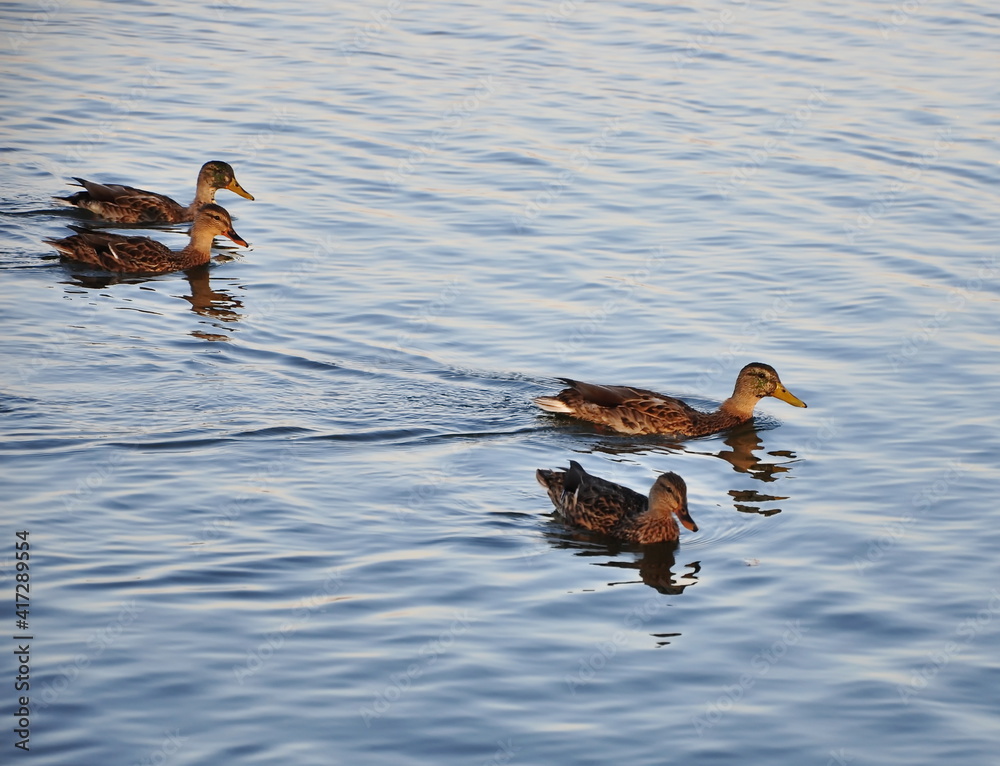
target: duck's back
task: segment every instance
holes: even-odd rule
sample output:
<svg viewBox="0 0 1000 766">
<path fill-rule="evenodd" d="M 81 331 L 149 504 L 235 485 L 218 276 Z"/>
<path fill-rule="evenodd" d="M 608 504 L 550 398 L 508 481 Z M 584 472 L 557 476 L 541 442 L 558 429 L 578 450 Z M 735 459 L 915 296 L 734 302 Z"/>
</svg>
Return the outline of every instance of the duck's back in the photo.
<svg viewBox="0 0 1000 766">
<path fill-rule="evenodd" d="M 59 240 L 45 240 L 58 250 L 63 257 L 113 272 L 151 273 L 176 268 L 177 255 L 163 244 L 146 237 L 136 236 L 124 236 L 72 226 L 78 234 Z"/>
<path fill-rule="evenodd" d="M 546 489 L 553 504 L 566 521 L 588 529 L 608 535 L 619 536 L 634 523 L 635 519 L 646 511 L 648 502 L 646 497 L 628 488 L 587 473 L 578 463 L 572 461 L 569 469 L 562 471 L 539 469 L 536 473 L 538 480 Z"/>
<path fill-rule="evenodd" d="M 641 388 L 592 384 L 570 379 L 560 379 L 570 386 L 554 396 L 536 398 L 535 402 L 543 409 L 550 412 L 569 415 L 609 427 L 621 433 L 640 435 L 656 434 L 680 437 L 697 436 L 719 430 L 715 421 L 717 414 L 708 414 L 697 410 L 679 399 Z"/>
<path fill-rule="evenodd" d="M 165 195 L 124 185 L 102 184 L 79 178 L 74 179 L 86 190 L 60 199 L 80 208 L 88 210 L 104 220 L 123 223 L 175 223 L 188 221 L 193 218 L 189 210 Z"/>
</svg>

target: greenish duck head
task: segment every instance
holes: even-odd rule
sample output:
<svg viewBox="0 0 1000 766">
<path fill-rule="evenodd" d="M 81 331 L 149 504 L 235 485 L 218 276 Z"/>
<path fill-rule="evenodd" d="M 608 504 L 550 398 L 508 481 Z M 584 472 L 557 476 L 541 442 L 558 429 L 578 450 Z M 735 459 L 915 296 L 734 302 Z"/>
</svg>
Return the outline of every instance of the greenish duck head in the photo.
<svg viewBox="0 0 1000 766">
<path fill-rule="evenodd" d="M 195 218 L 193 228 L 199 232 L 203 230 L 211 232 L 212 236 L 224 236 L 243 247 L 248 247 L 248 243 L 237 234 L 234 230 L 231 217 L 227 210 L 221 206 L 213 203 L 209 203 L 202 206 L 198 211 Z"/>
<path fill-rule="evenodd" d="M 670 471 L 659 476 L 649 492 L 649 510 L 656 514 L 665 516 L 671 514 L 676 515 L 681 524 L 690 531 L 697 532 L 698 527 L 690 515 L 688 509 L 686 484 L 680 476 Z"/>
<path fill-rule="evenodd" d="M 769 365 L 755 362 L 747 365 L 740 372 L 737 379 L 734 394 L 734 398 L 743 395 L 750 395 L 757 399 L 771 396 L 797 407 L 808 407 L 805 403 L 794 395 L 782 384 L 775 369 Z"/>
<path fill-rule="evenodd" d="M 214 189 L 226 189 L 252 201 L 254 197 L 243 188 L 236 179 L 234 171 L 231 165 L 223 161 L 211 161 L 202 166 L 199 176 L 199 187 L 205 182 Z"/>
</svg>

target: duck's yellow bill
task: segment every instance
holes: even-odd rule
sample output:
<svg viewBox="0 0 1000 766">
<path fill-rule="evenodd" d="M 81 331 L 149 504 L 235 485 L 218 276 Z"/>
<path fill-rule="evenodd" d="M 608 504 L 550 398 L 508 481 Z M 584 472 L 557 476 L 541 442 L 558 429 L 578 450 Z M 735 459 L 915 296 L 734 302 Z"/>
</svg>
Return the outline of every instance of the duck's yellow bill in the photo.
<svg viewBox="0 0 1000 766">
<path fill-rule="evenodd" d="M 253 201 L 254 197 L 241 186 L 234 177 L 232 180 L 225 188 L 243 197 Z"/>
<path fill-rule="evenodd" d="M 806 408 L 808 405 L 791 393 L 784 385 L 779 382 L 773 395 L 776 398 L 797 407 Z"/>
</svg>

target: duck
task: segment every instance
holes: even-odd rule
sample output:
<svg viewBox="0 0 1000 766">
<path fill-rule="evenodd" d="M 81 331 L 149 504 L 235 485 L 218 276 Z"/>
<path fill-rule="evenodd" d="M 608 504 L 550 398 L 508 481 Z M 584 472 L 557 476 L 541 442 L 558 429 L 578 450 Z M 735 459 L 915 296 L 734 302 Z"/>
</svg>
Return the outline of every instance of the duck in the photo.
<svg viewBox="0 0 1000 766">
<path fill-rule="evenodd" d="M 647 544 L 678 541 L 679 535 L 677 520 L 690 531 L 697 532 L 698 528 L 688 511 L 686 483 L 678 474 L 671 472 L 661 474 L 652 485 L 647 497 L 629 488 L 590 474 L 577 461 L 570 461 L 569 467 L 555 470 L 541 469 L 536 470 L 536 479 L 546 490 L 558 513 L 569 523 L 607 536 L 634 543 Z"/>
<path fill-rule="evenodd" d="M 591 384 L 565 378 L 558 378 L 569 386 L 555 395 L 534 398 L 534 402 L 544 411 L 567 415 L 610 428 L 619 433 L 630 435 L 663 435 L 683 439 L 709 435 L 747 423 L 752 419 L 756 404 L 764 397 L 772 396 L 796 407 L 806 408 L 806 404 L 784 386 L 774 368 L 764 363 L 754 362 L 744 366 L 737 377 L 733 393 L 715 412 L 703 412 L 695 409 L 679 399 L 640 388 Z"/>
<path fill-rule="evenodd" d="M 197 210 L 206 204 L 214 203 L 216 189 L 227 189 L 251 201 L 255 198 L 243 188 L 236 179 L 233 168 L 228 163 L 216 160 L 205 163 L 200 170 L 197 181 L 195 199 L 186 207 L 164 195 L 124 185 L 102 184 L 77 177 L 73 179 L 86 190 L 66 197 L 54 197 L 56 199 L 89 211 L 103 221 L 119 223 L 177 223 L 193 221 Z"/>
<path fill-rule="evenodd" d="M 149 237 L 119 235 L 70 225 L 77 234 L 61 239 L 49 239 L 43 240 L 56 249 L 63 258 L 92 265 L 111 272 L 156 274 L 189 269 L 209 262 L 214 237 L 220 235 L 227 237 L 240 246 L 247 247 L 248 243 L 235 232 L 230 215 L 224 208 L 216 204 L 205 204 L 197 213 L 190 231 L 190 242 L 182 250 L 176 251 Z"/>
</svg>

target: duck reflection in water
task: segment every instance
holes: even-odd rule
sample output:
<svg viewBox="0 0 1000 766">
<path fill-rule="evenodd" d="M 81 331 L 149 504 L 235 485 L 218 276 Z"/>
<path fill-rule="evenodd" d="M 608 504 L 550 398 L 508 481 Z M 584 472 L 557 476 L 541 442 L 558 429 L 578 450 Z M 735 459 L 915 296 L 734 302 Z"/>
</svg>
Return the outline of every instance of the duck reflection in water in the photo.
<svg viewBox="0 0 1000 766">
<path fill-rule="evenodd" d="M 760 435 L 764 429 L 760 430 L 752 426 L 743 426 L 726 433 L 723 442 L 727 448 L 714 452 L 692 448 L 700 442 L 666 442 L 657 439 L 627 440 L 606 440 L 595 444 L 591 451 L 617 455 L 656 453 L 667 454 L 685 453 L 719 458 L 730 464 L 735 472 L 744 474 L 758 481 L 769 483 L 777 481 L 789 472 L 798 459 L 794 452 L 786 450 L 772 450 L 764 452 L 764 446 Z M 764 509 L 754 504 L 789 499 L 783 496 L 761 494 L 753 490 L 729 490 L 735 506 L 740 512 L 770 515 L 780 512 L 780 509 Z"/>
<path fill-rule="evenodd" d="M 638 569 L 643 582 L 663 593 L 679 593 L 691 583 L 677 583 L 672 572 L 679 533 L 678 522 L 691 531 L 697 531 L 698 527 L 688 512 L 686 485 L 676 473 L 664 473 L 656 479 L 647 497 L 626 487 L 587 473 L 579 463 L 571 460 L 570 467 L 558 470 L 538 469 L 536 479 L 546 490 L 560 518 L 572 525 L 598 535 L 606 544 L 600 551 L 585 550 L 579 555 L 616 555 L 621 552 L 623 543 L 639 544 L 640 558 L 635 562 L 613 561 L 603 565 Z M 561 547 L 573 547 L 571 543 L 594 539 L 575 532 L 571 535 L 548 536 Z"/>
<path fill-rule="evenodd" d="M 242 314 L 235 310 L 243 307 L 242 302 L 229 293 L 219 289 L 213 289 L 210 282 L 210 267 L 206 265 L 188 270 L 185 274 L 192 291 L 190 296 L 181 296 L 190 303 L 194 312 L 206 317 L 228 322 L 235 322 L 242 318 Z"/>
<path fill-rule="evenodd" d="M 685 448 L 685 451 L 697 454 L 712 454 L 730 463 L 736 472 L 745 473 L 762 482 L 774 482 L 783 474 L 790 470 L 789 466 L 798 460 L 795 453 L 787 450 L 773 450 L 763 454 L 776 460 L 765 460 L 753 452 L 763 450 L 763 444 L 757 429 L 750 427 L 743 427 L 730 432 L 723 441 L 731 450 L 721 450 L 716 453 L 701 453 Z"/>
<path fill-rule="evenodd" d="M 592 451 L 615 455 L 654 453 L 671 454 L 684 453 L 717 457 L 729 463 L 736 472 L 745 473 L 762 482 L 774 482 L 790 470 L 790 466 L 798 460 L 794 452 L 783 450 L 768 451 L 761 456 L 754 453 L 764 450 L 759 429 L 744 426 L 726 433 L 723 443 L 729 448 L 714 452 L 704 451 L 692 448 L 693 443 L 667 442 L 653 438 L 644 438 L 640 441 L 620 439 L 608 440 L 597 443 Z"/>
<path fill-rule="evenodd" d="M 762 450 L 763 446 L 758 432 L 752 428 L 741 428 L 727 435 L 724 441 L 731 450 L 722 450 L 716 453 L 701 453 L 685 448 L 688 453 L 712 455 L 730 463 L 736 472 L 746 474 L 759 481 L 768 483 L 777 481 L 783 474 L 788 472 L 792 463 L 798 462 L 794 452 L 783 450 L 770 451 L 764 454 L 779 460 L 767 461 L 753 453 Z M 781 508 L 763 508 L 761 504 L 787 500 L 789 496 L 780 496 L 760 493 L 753 489 L 745 490 L 732 489 L 727 492 L 733 499 L 736 510 L 742 513 L 750 513 L 770 516 L 781 512 Z"/>
<path fill-rule="evenodd" d="M 237 322 L 244 316 L 237 310 L 243 307 L 243 302 L 224 290 L 213 288 L 210 278 L 211 270 L 210 265 L 201 265 L 182 272 L 188 282 L 191 294 L 178 296 L 189 303 L 192 311 L 203 317 L 224 322 Z M 103 289 L 115 284 L 139 284 L 163 282 L 164 277 L 160 276 L 141 277 L 132 275 L 94 274 L 73 273 L 68 284 L 91 289 Z M 195 333 L 200 337 L 205 337 L 209 339 L 222 338 L 227 336 L 215 336 L 203 333 Z"/>
<path fill-rule="evenodd" d="M 607 585 L 612 586 L 642 583 L 665 595 L 679 595 L 688 587 L 697 583 L 701 566 L 699 561 L 683 564 L 689 571 L 675 573 L 676 555 L 680 545 L 677 541 L 643 545 L 625 542 L 594 533 L 568 529 L 563 521 L 554 515 L 550 528 L 542 531 L 550 546 L 557 549 L 574 550 L 577 556 L 606 560 L 594 562 L 596 566 L 606 567 L 638 573 L 640 579 L 611 580 Z M 629 554 L 635 558 L 628 559 Z"/>
</svg>

